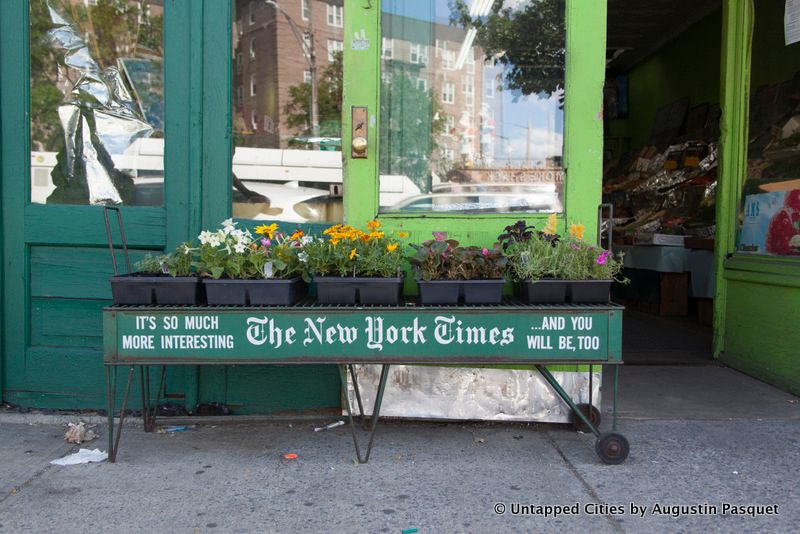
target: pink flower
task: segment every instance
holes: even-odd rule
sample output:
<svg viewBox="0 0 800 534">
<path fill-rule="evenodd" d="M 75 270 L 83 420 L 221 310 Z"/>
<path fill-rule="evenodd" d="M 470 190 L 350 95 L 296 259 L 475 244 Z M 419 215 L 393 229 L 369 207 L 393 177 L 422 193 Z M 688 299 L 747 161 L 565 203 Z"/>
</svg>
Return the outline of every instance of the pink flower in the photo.
<svg viewBox="0 0 800 534">
<path fill-rule="evenodd" d="M 433 235 L 435 239 L 435 241 L 445 241 L 447 238 L 447 233 L 445 232 L 433 232 Z"/>
<path fill-rule="evenodd" d="M 580 250 L 580 248 L 577 244 L 573 243 L 570 243 L 570 247 L 574 250 Z"/>
<path fill-rule="evenodd" d="M 261 244 L 266 247 L 272 246 L 271 245 L 271 240 L 270 240 L 266 238 L 262 238 L 261 240 Z"/>
<path fill-rule="evenodd" d="M 487 256 L 489 255 L 489 251 L 488 248 L 483 248 L 481 252 L 483 256 Z"/>
<path fill-rule="evenodd" d="M 611 253 L 607 251 L 603 251 L 598 257 L 596 263 L 599 265 L 604 265 Z"/>
</svg>

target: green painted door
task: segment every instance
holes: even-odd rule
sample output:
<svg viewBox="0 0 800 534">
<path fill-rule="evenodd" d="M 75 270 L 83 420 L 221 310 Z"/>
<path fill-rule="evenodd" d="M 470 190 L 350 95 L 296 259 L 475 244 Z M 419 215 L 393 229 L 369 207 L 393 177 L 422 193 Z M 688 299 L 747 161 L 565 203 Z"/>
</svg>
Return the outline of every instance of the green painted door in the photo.
<svg viewBox="0 0 800 534">
<path fill-rule="evenodd" d="M 102 202 L 120 203 L 132 263 L 148 252 L 158 253 L 186 239 L 196 216 L 192 175 L 200 166 L 198 144 L 190 128 L 198 92 L 189 82 L 199 66 L 190 52 L 190 33 L 200 14 L 188 1 L 79 3 L 60 0 L 12 0 L 0 3 L 0 67 L 4 71 L 1 95 L 3 257 L 2 276 L 2 386 L 4 400 L 13 404 L 66 409 L 104 406 L 105 383 L 101 357 L 102 337 L 101 308 L 110 302 L 109 277 L 113 272 L 102 216 Z M 192 370 L 171 376 L 170 389 L 191 393 Z M 123 273 L 126 268 L 121 252 L 117 260 Z M 116 244 L 121 240 L 113 223 Z"/>
</svg>

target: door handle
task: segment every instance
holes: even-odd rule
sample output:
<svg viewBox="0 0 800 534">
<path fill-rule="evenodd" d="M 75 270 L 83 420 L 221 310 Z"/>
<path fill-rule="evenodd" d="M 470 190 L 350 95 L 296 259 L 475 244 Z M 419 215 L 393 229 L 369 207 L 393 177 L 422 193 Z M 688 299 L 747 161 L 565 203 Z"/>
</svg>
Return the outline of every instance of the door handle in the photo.
<svg viewBox="0 0 800 534">
<path fill-rule="evenodd" d="M 351 144 L 351 158 L 356 159 L 366 159 L 368 156 L 368 112 L 367 107 L 353 106 L 351 109 L 352 139 Z"/>
</svg>

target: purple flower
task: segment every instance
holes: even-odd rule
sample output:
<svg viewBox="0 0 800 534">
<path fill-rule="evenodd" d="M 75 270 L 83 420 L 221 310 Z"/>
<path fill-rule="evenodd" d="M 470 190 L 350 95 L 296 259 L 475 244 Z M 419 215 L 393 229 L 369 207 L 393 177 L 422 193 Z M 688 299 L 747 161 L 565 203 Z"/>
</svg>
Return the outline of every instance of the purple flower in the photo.
<svg viewBox="0 0 800 534">
<path fill-rule="evenodd" d="M 577 244 L 573 243 L 570 243 L 570 247 L 574 250 L 580 250 L 580 248 Z"/>
<path fill-rule="evenodd" d="M 599 265 L 604 265 L 611 253 L 607 251 L 603 251 L 598 257 L 596 263 Z"/>
<path fill-rule="evenodd" d="M 445 241 L 447 238 L 447 233 L 445 232 L 433 232 L 433 235 L 435 239 L 435 241 Z"/>
<path fill-rule="evenodd" d="M 261 240 L 261 244 L 266 247 L 272 246 L 271 245 L 271 240 L 266 238 L 262 238 Z"/>
<path fill-rule="evenodd" d="M 488 256 L 489 254 L 489 249 L 487 248 L 483 248 L 481 252 L 483 256 Z"/>
</svg>

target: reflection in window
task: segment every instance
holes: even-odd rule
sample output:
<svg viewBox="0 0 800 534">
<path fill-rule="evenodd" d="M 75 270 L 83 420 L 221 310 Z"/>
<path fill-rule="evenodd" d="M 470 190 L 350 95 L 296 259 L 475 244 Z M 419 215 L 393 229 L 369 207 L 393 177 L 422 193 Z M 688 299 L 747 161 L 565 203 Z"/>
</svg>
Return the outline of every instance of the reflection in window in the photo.
<svg viewBox="0 0 800 534">
<path fill-rule="evenodd" d="M 797 105 L 800 92 L 800 43 L 786 45 L 784 38 L 784 2 L 755 2 L 755 21 L 750 76 L 750 104 L 748 161 L 742 195 L 738 251 L 745 253 L 800 257 L 800 110 Z"/>
<path fill-rule="evenodd" d="M 164 2 L 153 0 L 130 2 L 76 2 L 68 0 L 30 0 L 30 79 L 31 203 L 163 205 L 163 139 L 164 119 L 162 22 Z"/>
<path fill-rule="evenodd" d="M 274 3 L 255 2 L 252 8 L 253 26 L 246 27 L 242 36 L 232 33 L 231 59 L 235 58 L 255 42 L 261 43 L 253 60 L 245 63 L 241 69 L 233 67 L 233 88 L 249 85 L 249 93 L 240 98 L 239 93 L 232 103 L 233 163 L 233 217 L 281 221 L 298 224 L 308 222 L 340 222 L 343 216 L 341 191 L 342 179 L 341 147 L 343 8 L 321 0 L 279 0 Z M 242 14 L 249 16 L 249 1 L 233 0 L 233 23 L 240 28 Z M 313 99 L 312 85 L 316 88 L 317 98 Z"/>
<path fill-rule="evenodd" d="M 564 0 L 533 0 L 505 3 L 505 8 L 493 13 L 492 2 L 460 0 L 427 3 L 427 8 L 421 10 L 418 3 L 383 0 L 381 29 L 384 40 L 382 68 L 380 144 L 380 211 L 418 212 L 437 211 L 466 213 L 563 212 L 563 112 L 565 53 Z M 395 43 L 399 50 L 408 50 L 407 61 L 388 61 L 385 42 Z M 434 60 L 427 61 L 428 49 L 433 49 Z"/>
</svg>

